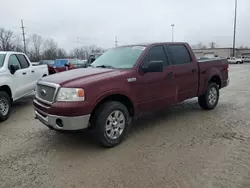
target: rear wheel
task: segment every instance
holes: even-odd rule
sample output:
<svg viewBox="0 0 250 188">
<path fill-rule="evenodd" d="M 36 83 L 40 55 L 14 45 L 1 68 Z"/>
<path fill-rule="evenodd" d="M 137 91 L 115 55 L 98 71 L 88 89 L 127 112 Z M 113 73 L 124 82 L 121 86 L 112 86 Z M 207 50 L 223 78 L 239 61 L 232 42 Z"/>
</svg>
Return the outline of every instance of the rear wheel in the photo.
<svg viewBox="0 0 250 188">
<path fill-rule="evenodd" d="M 198 97 L 198 101 L 201 108 L 208 110 L 214 109 L 218 103 L 219 97 L 219 88 L 217 84 L 212 82 L 208 84 L 207 89 L 204 95 Z"/>
<path fill-rule="evenodd" d="M 11 101 L 10 97 L 6 92 L 2 91 L 0 91 L 0 122 L 2 122 L 8 119 L 11 109 Z"/>
<path fill-rule="evenodd" d="M 105 103 L 96 111 L 96 112 L 93 118 L 93 122 L 95 127 L 98 140 L 101 145 L 105 147 L 113 147 L 121 143 L 126 135 L 128 131 L 129 121 L 130 123 L 130 118 L 128 110 L 122 103 L 115 101 L 110 101 Z"/>
</svg>

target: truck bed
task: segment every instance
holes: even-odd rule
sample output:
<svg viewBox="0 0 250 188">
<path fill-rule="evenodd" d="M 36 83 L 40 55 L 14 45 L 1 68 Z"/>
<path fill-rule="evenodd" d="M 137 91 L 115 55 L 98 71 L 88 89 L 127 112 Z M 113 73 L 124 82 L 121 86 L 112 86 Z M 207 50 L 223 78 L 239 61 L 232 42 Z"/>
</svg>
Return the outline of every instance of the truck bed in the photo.
<svg viewBox="0 0 250 188">
<path fill-rule="evenodd" d="M 205 86 L 203 88 L 199 88 L 199 92 L 197 93 L 204 93 L 205 88 L 207 84 L 206 84 L 214 74 L 220 75 L 219 76 L 221 80 L 220 88 L 222 88 L 226 86 L 227 85 L 228 75 L 228 63 L 227 59 L 223 58 L 212 58 L 210 59 L 202 60 L 198 60 L 198 63 L 200 71 L 199 85 L 201 86 Z"/>
</svg>

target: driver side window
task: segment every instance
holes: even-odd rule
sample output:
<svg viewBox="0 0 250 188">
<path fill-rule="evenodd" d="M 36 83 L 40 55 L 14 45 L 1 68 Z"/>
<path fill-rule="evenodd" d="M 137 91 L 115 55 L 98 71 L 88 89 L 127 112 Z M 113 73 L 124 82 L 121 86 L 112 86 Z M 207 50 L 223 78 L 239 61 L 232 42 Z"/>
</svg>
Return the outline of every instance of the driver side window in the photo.
<svg viewBox="0 0 250 188">
<path fill-rule="evenodd" d="M 12 65 L 18 67 L 18 70 L 21 69 L 21 66 L 17 57 L 15 56 L 17 55 L 11 55 L 8 62 L 8 67 L 10 70 L 10 65 Z"/>
<path fill-rule="evenodd" d="M 167 59 L 166 54 L 162 45 L 158 45 L 160 46 L 155 46 L 151 48 L 147 54 L 144 62 L 157 61 L 162 61 L 164 66 L 168 66 L 168 62 Z"/>
</svg>

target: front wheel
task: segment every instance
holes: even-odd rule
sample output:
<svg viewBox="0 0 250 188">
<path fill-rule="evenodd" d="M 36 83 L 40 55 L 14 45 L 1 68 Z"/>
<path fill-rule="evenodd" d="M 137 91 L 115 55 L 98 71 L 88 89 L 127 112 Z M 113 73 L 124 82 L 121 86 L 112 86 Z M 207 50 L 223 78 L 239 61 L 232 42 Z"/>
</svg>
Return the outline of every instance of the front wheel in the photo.
<svg viewBox="0 0 250 188">
<path fill-rule="evenodd" d="M 96 111 L 96 112 L 94 116 L 94 121 L 97 137 L 100 144 L 105 147 L 113 147 L 121 143 L 126 135 L 128 131 L 129 121 L 130 123 L 130 117 L 128 111 L 128 110 L 122 103 L 115 101 L 110 101 L 105 103 Z"/>
<path fill-rule="evenodd" d="M 207 87 L 207 89 L 204 95 L 198 97 L 198 101 L 201 108 L 208 110 L 212 110 L 213 109 L 217 106 L 219 98 L 219 88 L 217 84 L 215 83 L 209 83 Z"/>
<path fill-rule="evenodd" d="M 11 101 L 10 97 L 6 92 L 2 91 L 0 91 L 0 122 L 2 122 L 8 119 L 11 109 Z"/>
</svg>

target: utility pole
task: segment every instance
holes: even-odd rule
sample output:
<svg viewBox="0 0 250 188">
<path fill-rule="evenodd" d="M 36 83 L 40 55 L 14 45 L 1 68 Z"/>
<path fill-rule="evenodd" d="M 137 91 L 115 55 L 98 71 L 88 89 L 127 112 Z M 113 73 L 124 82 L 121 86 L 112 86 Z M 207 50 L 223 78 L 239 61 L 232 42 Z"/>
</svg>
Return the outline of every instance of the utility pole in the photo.
<svg viewBox="0 0 250 188">
<path fill-rule="evenodd" d="M 174 28 L 175 24 L 171 24 L 172 30 L 172 42 L 174 42 Z"/>
<path fill-rule="evenodd" d="M 77 51 L 76 54 L 77 52 L 76 57 L 78 60 L 79 50 L 79 37 L 77 37 Z"/>
<path fill-rule="evenodd" d="M 237 0 L 235 0 L 235 7 L 234 22 L 234 27 L 233 42 L 233 57 L 237 56 L 236 55 L 235 51 L 235 47 L 236 33 L 236 29 L 237 15 Z"/>
<path fill-rule="evenodd" d="M 24 48 L 24 53 L 26 53 L 26 45 L 25 34 L 24 29 L 25 27 L 23 25 L 23 20 L 21 20 L 21 26 L 23 38 Z"/>
<path fill-rule="evenodd" d="M 115 47 L 119 46 L 118 45 L 117 36 L 115 36 Z"/>
</svg>

